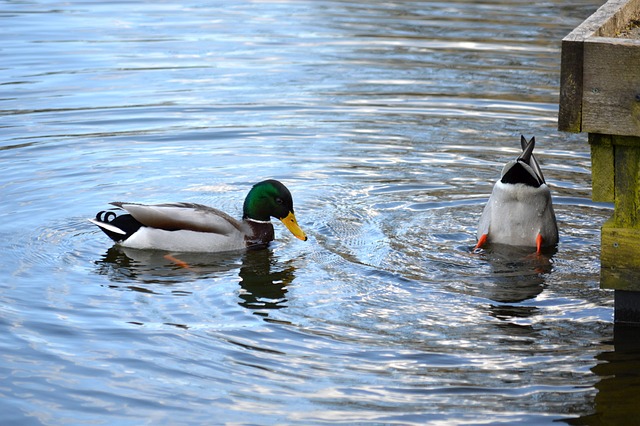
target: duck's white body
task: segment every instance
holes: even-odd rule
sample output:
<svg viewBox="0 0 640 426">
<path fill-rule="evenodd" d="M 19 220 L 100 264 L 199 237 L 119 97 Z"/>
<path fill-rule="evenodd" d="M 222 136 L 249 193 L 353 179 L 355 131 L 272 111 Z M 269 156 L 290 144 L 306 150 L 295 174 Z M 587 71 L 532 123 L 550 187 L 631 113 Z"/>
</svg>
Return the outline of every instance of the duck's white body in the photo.
<svg viewBox="0 0 640 426">
<path fill-rule="evenodd" d="M 247 247 L 241 235 L 230 235 L 210 234 L 199 232 L 185 230 L 177 231 L 167 231 L 159 229 L 144 227 L 130 237 L 120 243 L 121 246 L 130 248 L 143 249 L 151 249 L 180 252 L 206 252 L 229 251 L 240 250 Z"/>
<path fill-rule="evenodd" d="M 490 243 L 537 247 L 539 234 L 543 242 L 542 246 L 551 246 L 558 243 L 558 231 L 549 188 L 545 183 L 536 189 L 524 184 L 505 184 L 498 180 L 494 186 L 492 193 L 483 211 L 478 228 L 477 237 L 479 241 L 485 233 Z"/>
<path fill-rule="evenodd" d="M 480 219 L 477 233 L 478 243 L 476 247 L 482 247 L 486 242 L 518 246 L 526 246 L 537 247 L 538 252 L 544 247 L 555 246 L 558 242 L 558 230 L 555 215 L 552 204 L 551 192 L 545 181 L 539 166 L 532 153 L 535 143 L 534 137 L 528 143 L 522 136 L 521 140 L 523 153 L 517 160 L 509 162 L 503 169 L 501 177 L 495 184 L 490 197 Z"/>
</svg>

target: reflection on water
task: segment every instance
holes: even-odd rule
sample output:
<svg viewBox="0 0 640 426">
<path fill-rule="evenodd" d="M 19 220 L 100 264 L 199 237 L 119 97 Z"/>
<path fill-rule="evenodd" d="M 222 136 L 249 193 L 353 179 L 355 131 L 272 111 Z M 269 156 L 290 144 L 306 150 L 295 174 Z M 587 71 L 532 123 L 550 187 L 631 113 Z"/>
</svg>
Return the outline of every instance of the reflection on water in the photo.
<svg viewBox="0 0 640 426">
<path fill-rule="evenodd" d="M 578 425 L 613 425 L 632 424 L 637 422 L 637 414 L 640 401 L 640 393 L 638 392 L 640 384 L 640 328 L 621 325 L 616 325 L 612 350 L 605 351 L 597 356 L 598 363 L 591 370 L 601 379 L 595 385 L 597 392 L 594 403 L 594 413 L 580 418 L 567 420 L 567 424 Z"/>
<path fill-rule="evenodd" d="M 295 278 L 295 268 L 290 260 L 283 265 L 278 265 L 277 260 L 270 249 L 250 250 L 243 252 L 234 252 L 210 254 L 206 253 L 187 253 L 171 254 L 161 251 L 132 249 L 113 245 L 100 260 L 96 262 L 98 274 L 105 275 L 112 281 L 111 288 L 123 287 L 137 292 L 150 293 L 164 292 L 174 284 L 183 283 L 190 280 L 204 280 L 217 276 L 226 276 L 237 271 L 239 278 L 239 305 L 252 310 L 257 314 L 268 317 L 268 310 L 285 308 L 287 287 Z M 171 290 L 171 294 L 180 296 L 190 294 L 189 290 Z"/>
<path fill-rule="evenodd" d="M 286 265 L 277 265 L 277 259 L 272 256 L 272 251 L 268 250 L 249 250 L 244 254 L 239 273 L 241 289 L 240 297 L 243 301 L 239 304 L 249 309 L 255 310 L 258 315 L 268 316 L 267 309 L 280 309 L 286 307 L 287 286 L 295 280 L 295 268 L 290 260 Z"/>
<path fill-rule="evenodd" d="M 163 251 L 133 249 L 120 246 L 116 244 L 109 248 L 101 260 L 97 261 L 98 273 L 109 277 L 113 282 L 155 284 L 169 284 L 180 283 L 187 279 L 204 279 L 217 273 L 224 273 L 238 267 L 240 254 L 231 252 L 218 255 L 213 255 L 209 253 L 181 253 L 174 256 Z"/>
<path fill-rule="evenodd" d="M 476 289 L 478 293 L 495 301 L 505 303 L 516 303 L 535 298 L 544 288 L 545 277 L 552 272 L 553 261 L 552 257 L 556 249 L 537 255 L 531 248 L 515 247 L 494 244 L 481 254 L 483 259 L 487 261 L 491 268 L 491 274 L 485 282 L 481 281 Z"/>
<path fill-rule="evenodd" d="M 476 285 L 473 289 L 473 293 L 487 298 L 496 303 L 491 303 L 488 308 L 488 314 L 501 322 L 496 326 L 504 335 L 521 342 L 535 342 L 540 336 L 534 324 L 537 317 L 544 314 L 538 306 L 521 303 L 534 299 L 544 291 L 546 278 L 552 273 L 555 248 L 548 249 L 544 254 L 536 254 L 532 248 L 522 247 L 514 247 L 497 244 L 491 244 L 485 249 L 476 252 L 491 266 L 489 274 L 476 281 Z"/>
</svg>

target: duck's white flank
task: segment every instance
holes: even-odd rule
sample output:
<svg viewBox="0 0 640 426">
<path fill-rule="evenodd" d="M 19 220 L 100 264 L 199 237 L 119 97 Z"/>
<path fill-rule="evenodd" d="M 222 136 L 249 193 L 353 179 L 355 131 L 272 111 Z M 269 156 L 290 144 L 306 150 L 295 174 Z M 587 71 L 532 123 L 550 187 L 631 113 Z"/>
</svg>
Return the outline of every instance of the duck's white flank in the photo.
<svg viewBox="0 0 640 426">
<path fill-rule="evenodd" d="M 195 252 L 230 251 L 241 250 L 246 248 L 244 237 L 242 233 L 238 231 L 227 234 L 222 234 L 199 232 L 187 230 L 168 231 L 144 226 L 120 244 L 124 247 L 143 249 L 153 249 L 177 252 Z"/>
</svg>

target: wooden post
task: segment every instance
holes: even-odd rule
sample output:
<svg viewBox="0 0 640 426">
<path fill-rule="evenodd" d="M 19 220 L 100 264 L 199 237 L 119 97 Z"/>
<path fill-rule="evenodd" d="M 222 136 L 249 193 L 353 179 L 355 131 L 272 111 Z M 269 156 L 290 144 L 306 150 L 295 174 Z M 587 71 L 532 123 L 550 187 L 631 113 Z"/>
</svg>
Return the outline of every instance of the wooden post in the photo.
<svg viewBox="0 0 640 426">
<path fill-rule="evenodd" d="M 601 287 L 608 288 L 640 291 L 640 138 L 636 137 L 590 134 L 589 137 L 592 149 L 593 199 L 597 201 L 614 201 L 614 215 L 602 226 L 601 241 Z"/>
<path fill-rule="evenodd" d="M 629 323 L 640 325 L 640 37 L 620 37 L 640 19 L 640 0 L 610 0 L 562 40 L 560 104 L 558 130 L 574 132 L 588 132 L 592 162 L 592 199 L 597 201 L 614 203 L 614 215 L 602 226 L 601 243 L 601 287 L 615 289 L 615 323 Z"/>
</svg>

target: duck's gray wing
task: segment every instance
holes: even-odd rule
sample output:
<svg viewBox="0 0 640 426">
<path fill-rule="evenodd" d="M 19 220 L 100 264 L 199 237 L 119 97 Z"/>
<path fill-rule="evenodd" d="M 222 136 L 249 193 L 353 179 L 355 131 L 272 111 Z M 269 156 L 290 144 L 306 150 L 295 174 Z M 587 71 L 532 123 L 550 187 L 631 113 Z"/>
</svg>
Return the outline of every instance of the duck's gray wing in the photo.
<svg viewBox="0 0 640 426">
<path fill-rule="evenodd" d="M 171 231 L 180 230 L 187 230 L 228 235 L 235 232 L 241 231 L 241 222 L 221 211 L 207 206 L 193 203 L 178 203 L 151 205 L 123 202 L 112 202 L 111 204 L 124 209 L 145 226 Z"/>
</svg>

